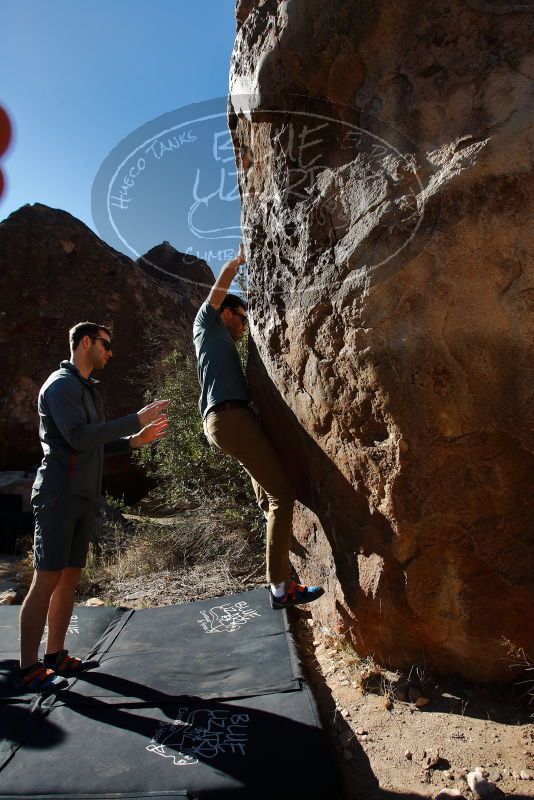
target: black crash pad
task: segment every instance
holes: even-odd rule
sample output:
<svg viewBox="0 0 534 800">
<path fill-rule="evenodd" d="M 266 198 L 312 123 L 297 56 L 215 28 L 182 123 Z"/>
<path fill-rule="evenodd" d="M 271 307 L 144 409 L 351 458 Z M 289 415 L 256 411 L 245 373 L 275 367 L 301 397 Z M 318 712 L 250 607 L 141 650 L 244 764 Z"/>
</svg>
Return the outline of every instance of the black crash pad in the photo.
<svg viewBox="0 0 534 800">
<path fill-rule="evenodd" d="M 100 662 L 100 667 L 87 673 L 72 686 L 73 702 L 84 702 L 83 698 L 98 698 L 121 703 L 129 699 L 153 703 L 170 702 L 174 698 L 187 694 L 207 698 L 211 697 L 226 698 L 286 691 L 297 687 L 302 675 L 294 647 L 285 625 L 285 616 L 271 610 L 266 590 L 256 590 L 245 594 L 179 605 L 137 611 L 126 620 L 118 636 L 108 648 L 105 635 L 93 653 Z"/>
<path fill-rule="evenodd" d="M 0 791 L 27 797 L 37 790 L 44 795 L 60 791 L 75 798 L 80 790 L 119 792 L 183 789 L 200 798 L 232 798 L 287 797 L 279 793 L 294 777 L 297 794 L 310 800 L 330 800 L 331 774 L 325 773 L 325 749 L 314 706 L 308 688 L 296 691 L 228 701 L 203 700 L 187 696 L 179 703 L 159 707 L 106 704 L 70 707 L 56 704 L 0 774 Z"/>
<path fill-rule="evenodd" d="M 65 642 L 65 646 L 75 655 L 82 658 L 88 657 L 95 648 L 102 649 L 112 641 L 122 626 L 133 613 L 133 611 L 121 608 L 109 607 L 76 607 L 70 621 Z M 0 703 L 7 698 L 12 698 L 19 694 L 14 678 L 14 669 L 18 664 L 20 644 L 19 623 L 20 606 L 13 606 L 0 607 Z M 29 695 L 22 695 L 19 699 L 26 702 L 30 701 Z M 43 650 L 45 641 L 44 635 L 42 645 Z"/>
<path fill-rule="evenodd" d="M 132 614 L 131 610 L 121 608 L 100 606 L 95 607 L 76 606 L 73 612 L 67 633 L 66 646 L 77 654 L 88 655 L 104 632 L 109 631 L 114 627 L 113 621 Z M 0 607 L 0 659 L 18 659 L 20 642 L 19 635 L 19 622 L 20 606 L 13 605 Z"/>
<path fill-rule="evenodd" d="M 339 795 L 338 774 L 321 729 L 313 697 L 307 686 L 288 627 L 285 612 L 275 612 L 269 607 L 267 590 L 262 589 L 233 596 L 180 605 L 136 611 L 104 608 L 76 608 L 78 632 L 68 634 L 78 645 L 67 643 L 74 654 L 98 658 L 99 667 L 70 682 L 69 688 L 54 696 L 22 695 L 3 698 L 0 707 L 0 800 L 30 798 L 70 798 L 74 800 L 118 800 L 179 797 L 201 800 L 289 799 L 297 795 L 310 800 L 336 800 Z M 8 634 L 1 654 L 11 657 L 19 636 L 12 608 L 0 609 L 0 624 Z"/>
</svg>

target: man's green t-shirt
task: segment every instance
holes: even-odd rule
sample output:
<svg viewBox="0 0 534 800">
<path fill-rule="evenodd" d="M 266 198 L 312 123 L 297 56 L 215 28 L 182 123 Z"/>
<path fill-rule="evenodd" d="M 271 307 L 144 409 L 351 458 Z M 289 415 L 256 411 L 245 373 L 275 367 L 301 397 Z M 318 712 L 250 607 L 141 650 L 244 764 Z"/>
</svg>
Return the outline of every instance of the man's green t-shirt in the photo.
<svg viewBox="0 0 534 800">
<path fill-rule="evenodd" d="M 200 308 L 196 316 L 193 327 L 193 337 L 197 360 L 198 377 L 201 389 L 199 404 L 201 414 L 204 419 L 211 408 L 226 401 L 237 400 L 251 402 L 237 347 L 218 312 L 206 300 Z"/>
</svg>

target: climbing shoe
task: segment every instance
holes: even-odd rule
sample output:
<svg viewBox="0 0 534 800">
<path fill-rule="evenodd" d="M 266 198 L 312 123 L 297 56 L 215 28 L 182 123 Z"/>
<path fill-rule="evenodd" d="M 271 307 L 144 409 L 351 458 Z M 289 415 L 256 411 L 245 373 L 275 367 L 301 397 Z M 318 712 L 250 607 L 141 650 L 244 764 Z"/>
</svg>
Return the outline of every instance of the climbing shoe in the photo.
<svg viewBox="0 0 534 800">
<path fill-rule="evenodd" d="M 48 667 L 41 662 L 38 662 L 28 670 L 21 671 L 19 680 L 20 688 L 29 692 L 52 692 L 60 690 L 68 686 L 68 682 L 66 678 L 59 675 L 52 669 Z"/>
<path fill-rule="evenodd" d="M 292 580 L 284 596 L 278 598 L 274 596 L 270 589 L 270 600 L 272 609 L 283 609 L 291 606 L 304 604 L 312 602 L 324 595 L 324 588 L 316 586 L 306 586 L 298 584 Z"/>
<path fill-rule="evenodd" d="M 44 665 L 52 669 L 59 675 L 67 677 L 74 677 L 85 671 L 99 666 L 99 662 L 95 660 L 84 660 L 70 656 L 67 650 L 62 650 L 57 653 L 45 655 L 44 661 Z"/>
</svg>

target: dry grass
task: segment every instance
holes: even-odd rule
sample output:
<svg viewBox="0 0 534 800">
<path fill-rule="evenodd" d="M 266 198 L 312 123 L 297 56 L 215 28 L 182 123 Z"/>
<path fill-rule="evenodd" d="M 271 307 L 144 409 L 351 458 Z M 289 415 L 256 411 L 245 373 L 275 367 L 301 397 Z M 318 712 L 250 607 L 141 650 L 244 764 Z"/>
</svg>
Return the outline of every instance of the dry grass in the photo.
<svg viewBox="0 0 534 800">
<path fill-rule="evenodd" d="M 20 544 L 20 552 L 25 554 L 21 561 L 17 565 L 17 592 L 20 603 L 27 593 L 31 584 L 34 572 L 33 559 L 33 539 L 29 537 L 25 537 Z"/>
<path fill-rule="evenodd" d="M 353 687 L 360 690 L 362 694 L 374 694 L 384 698 L 384 707 L 389 710 L 395 700 L 399 699 L 396 694 L 396 688 L 402 680 L 400 673 L 390 670 L 376 662 L 373 656 L 362 657 L 354 649 L 351 643 L 341 636 L 335 636 L 328 634 L 325 641 L 326 653 L 331 657 L 336 669 L 344 672 Z"/>
<path fill-rule="evenodd" d="M 221 504 L 212 501 L 211 507 L 183 511 L 164 518 L 126 515 L 126 522 L 100 521 L 77 591 L 77 601 L 82 602 L 90 597 L 98 596 L 113 604 L 121 604 L 123 596 L 134 591 L 147 593 L 145 604 L 158 605 L 205 598 L 249 589 L 264 583 L 264 534 L 248 529 L 242 518 Z M 33 576 L 33 557 L 32 542 L 29 537 L 22 550 L 27 554 L 17 566 L 18 577 L 18 595 L 21 602 L 28 590 Z"/>
<path fill-rule="evenodd" d="M 525 688 L 520 699 L 526 699 L 529 705 L 534 703 L 534 661 L 530 656 L 526 654 L 523 648 L 515 644 L 503 636 L 500 641 L 507 653 L 507 659 L 510 663 L 510 668 L 517 675 L 523 679 L 517 679 L 517 685 Z"/>
<path fill-rule="evenodd" d="M 176 593 L 189 599 L 211 596 L 227 591 L 236 591 L 242 586 L 249 586 L 252 579 L 256 584 L 263 579 L 264 549 L 263 536 L 250 533 L 239 520 L 230 517 L 222 508 L 212 507 L 208 513 L 203 509 L 188 511 L 165 518 L 128 517 L 127 523 L 107 522 L 100 526 L 95 543 L 90 552 L 86 569 L 83 574 L 78 593 L 80 599 L 102 593 L 115 599 L 125 587 L 138 586 L 141 591 L 145 585 L 149 594 L 156 578 L 169 590 L 170 598 L 167 602 L 176 602 Z"/>
</svg>

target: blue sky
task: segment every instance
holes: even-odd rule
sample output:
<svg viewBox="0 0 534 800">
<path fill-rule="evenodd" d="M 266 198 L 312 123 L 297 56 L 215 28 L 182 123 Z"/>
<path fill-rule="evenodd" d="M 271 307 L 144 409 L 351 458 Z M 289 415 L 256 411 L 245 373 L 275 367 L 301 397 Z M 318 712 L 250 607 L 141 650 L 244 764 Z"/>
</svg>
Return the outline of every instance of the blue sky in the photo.
<svg viewBox="0 0 534 800">
<path fill-rule="evenodd" d="M 15 138 L 2 163 L 8 189 L 0 201 L 0 220 L 25 203 L 39 202 L 68 211 L 95 230 L 91 209 L 91 188 L 101 165 L 122 140 L 153 119 L 183 106 L 227 95 L 230 56 L 235 35 L 234 0 L 204 0 L 199 4 L 186 0 L 10 0 L 1 0 L 3 36 L 0 51 L 0 104 L 7 109 L 15 128 Z M 176 246 L 186 251 L 183 233 L 164 222 L 152 232 L 159 239 L 167 238 Z M 190 247 L 215 253 L 221 242 L 191 242 Z M 133 257 L 132 250 L 145 245 L 145 240 L 123 247 L 115 241 L 110 242 Z M 236 203 L 228 213 L 236 223 Z M 157 244 L 147 230 L 146 243 Z"/>
</svg>

